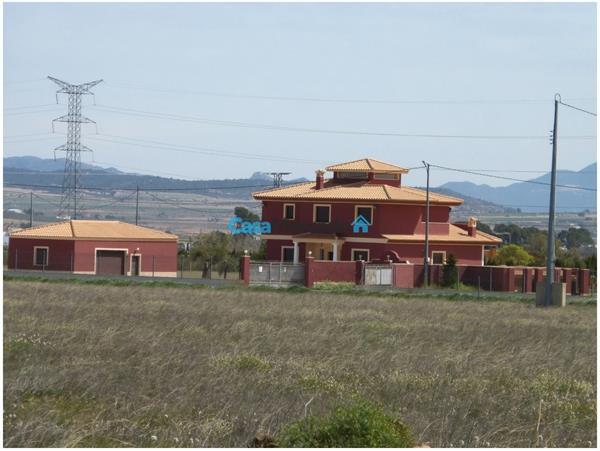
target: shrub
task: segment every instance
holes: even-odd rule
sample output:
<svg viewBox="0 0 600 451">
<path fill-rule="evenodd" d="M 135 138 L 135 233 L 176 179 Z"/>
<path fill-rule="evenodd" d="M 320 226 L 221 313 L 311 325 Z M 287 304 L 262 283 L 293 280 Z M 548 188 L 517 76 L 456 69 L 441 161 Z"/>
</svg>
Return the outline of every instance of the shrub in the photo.
<svg viewBox="0 0 600 451">
<path fill-rule="evenodd" d="M 456 287 L 458 281 L 458 277 L 456 265 L 457 261 L 453 254 L 449 254 L 443 266 L 443 287 Z"/>
<path fill-rule="evenodd" d="M 409 430 L 404 424 L 384 413 L 380 407 L 362 399 L 352 403 L 339 406 L 330 415 L 323 417 L 310 416 L 286 426 L 277 438 L 277 445 L 283 447 L 310 447 L 314 448 L 325 447 L 346 447 L 350 448 L 367 447 L 413 447 L 415 443 Z"/>
</svg>

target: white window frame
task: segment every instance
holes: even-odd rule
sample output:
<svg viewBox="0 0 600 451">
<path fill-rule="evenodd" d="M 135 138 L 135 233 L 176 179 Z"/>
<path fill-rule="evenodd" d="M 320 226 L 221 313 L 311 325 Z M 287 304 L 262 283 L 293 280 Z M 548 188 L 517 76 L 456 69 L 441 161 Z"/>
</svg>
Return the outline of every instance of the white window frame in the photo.
<svg viewBox="0 0 600 451">
<path fill-rule="evenodd" d="M 34 246 L 33 261 L 33 265 L 36 266 L 44 267 L 48 266 L 49 258 L 49 246 Z M 37 253 L 38 249 L 45 249 L 46 251 L 46 255 L 45 262 L 42 264 L 37 264 Z"/>
<path fill-rule="evenodd" d="M 295 207 L 296 205 L 292 203 L 284 203 L 283 206 L 282 218 L 285 220 L 295 220 Z M 290 205 L 293 209 L 293 213 L 292 218 L 287 218 L 286 215 L 286 208 L 289 207 Z"/>
<path fill-rule="evenodd" d="M 351 260 L 354 261 L 358 261 L 358 260 L 354 258 L 354 255 L 355 251 L 363 252 L 367 252 L 367 259 L 364 261 L 370 261 L 370 249 L 356 248 L 352 248 L 351 251 Z"/>
<path fill-rule="evenodd" d="M 432 251 L 431 256 L 431 264 L 440 264 L 438 263 L 434 263 L 434 257 L 433 259 L 434 254 L 442 254 L 442 265 L 445 264 L 446 260 L 446 251 Z"/>
<path fill-rule="evenodd" d="M 370 225 L 373 225 L 374 219 L 374 213 L 375 207 L 372 205 L 355 205 L 354 214 L 354 218 L 355 220 L 358 216 L 358 209 L 361 208 L 367 208 L 371 209 L 371 221 L 367 223 Z"/>
<path fill-rule="evenodd" d="M 280 261 L 282 262 L 286 261 L 284 259 L 284 249 L 292 249 L 292 251 L 294 250 L 294 246 L 281 246 L 280 257 Z M 292 263 L 294 260 L 294 255 L 291 261 Z"/>
<path fill-rule="evenodd" d="M 318 224 L 329 224 L 331 223 L 331 219 L 332 211 L 331 204 L 314 204 L 313 207 L 313 223 Z M 317 222 L 317 207 L 328 207 L 329 211 L 328 220 L 327 222 Z"/>
</svg>

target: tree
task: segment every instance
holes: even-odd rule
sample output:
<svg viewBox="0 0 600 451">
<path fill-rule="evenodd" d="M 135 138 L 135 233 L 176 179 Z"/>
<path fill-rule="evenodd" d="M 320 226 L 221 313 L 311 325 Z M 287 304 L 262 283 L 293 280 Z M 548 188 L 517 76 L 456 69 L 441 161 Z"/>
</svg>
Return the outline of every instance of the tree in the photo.
<svg viewBox="0 0 600 451">
<path fill-rule="evenodd" d="M 567 230 L 563 230 L 557 234 L 558 239 L 569 249 L 578 248 L 585 245 L 593 245 L 594 241 L 591 234 L 588 229 L 571 227 Z"/>
<path fill-rule="evenodd" d="M 257 214 L 253 213 L 248 209 L 244 207 L 239 206 L 234 208 L 234 215 L 242 219 L 242 221 L 246 221 L 253 222 L 260 221 L 260 217 Z"/>
<path fill-rule="evenodd" d="M 499 249 L 494 259 L 494 264 L 512 266 L 526 266 L 532 263 L 535 259 L 522 247 L 515 244 L 510 244 Z"/>
<path fill-rule="evenodd" d="M 190 253 L 190 257 L 193 261 L 198 263 L 202 267 L 206 267 L 207 264 L 211 264 L 215 267 L 222 273 L 224 268 L 231 270 L 237 268 L 237 262 L 228 259 L 233 253 L 233 249 L 231 241 L 231 235 L 219 231 L 215 231 L 210 233 L 200 235 L 193 243 Z M 226 261 L 230 262 L 223 266 L 222 262 Z"/>
<path fill-rule="evenodd" d="M 585 268 L 585 263 L 582 259 L 580 253 L 575 249 L 568 249 L 565 251 L 560 249 L 557 253 L 557 257 L 555 260 L 555 264 L 557 267 L 570 268 Z"/>
<path fill-rule="evenodd" d="M 485 223 L 479 222 L 478 221 L 476 229 L 485 233 L 492 234 L 494 233 L 491 227 Z"/>
<path fill-rule="evenodd" d="M 458 282 L 458 277 L 456 265 L 457 261 L 455 256 L 453 254 L 449 254 L 447 257 L 445 262 L 443 266 L 443 279 L 442 283 L 444 287 L 455 287 Z"/>
</svg>

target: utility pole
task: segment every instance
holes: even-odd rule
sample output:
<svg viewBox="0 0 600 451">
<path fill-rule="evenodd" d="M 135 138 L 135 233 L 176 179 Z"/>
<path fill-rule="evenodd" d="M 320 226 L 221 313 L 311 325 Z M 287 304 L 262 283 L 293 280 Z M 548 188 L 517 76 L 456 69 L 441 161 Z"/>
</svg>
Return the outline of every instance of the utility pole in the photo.
<svg viewBox="0 0 600 451">
<path fill-rule="evenodd" d="M 61 217 L 68 215 L 72 208 L 73 219 L 77 218 L 78 188 L 80 176 L 81 156 L 81 152 L 92 150 L 81 144 L 81 123 L 90 123 L 94 124 L 96 123 L 92 120 L 81 115 L 82 103 L 82 95 L 93 95 L 90 89 L 103 81 L 98 80 L 78 85 L 72 84 L 49 76 L 48 78 L 61 88 L 56 92 L 56 99 L 58 104 L 58 94 L 62 93 L 68 95 L 68 114 L 62 116 L 52 121 L 53 131 L 55 122 L 63 122 L 67 123 L 67 142 L 55 149 L 55 156 L 57 150 L 66 152 L 65 159 L 65 166 L 62 187 L 62 196 L 58 216 Z"/>
<path fill-rule="evenodd" d="M 426 169 L 427 178 L 426 189 L 426 214 L 425 237 L 424 262 L 424 286 L 426 289 L 429 285 L 429 231 L 430 209 L 429 197 L 430 177 L 430 165 L 424 161 L 423 162 Z"/>
<path fill-rule="evenodd" d="M 554 104 L 554 120 L 552 136 L 552 159 L 551 182 L 549 214 L 548 231 L 547 256 L 544 305 L 548 306 L 552 305 L 552 285 L 554 281 L 555 235 L 554 229 L 555 227 L 555 214 L 556 192 L 557 141 L 558 137 L 557 133 L 558 117 L 558 106 L 561 100 L 560 94 L 556 94 Z"/>
<path fill-rule="evenodd" d="M 136 209 L 135 220 L 135 224 L 138 225 L 139 213 L 139 185 L 136 185 Z"/>
<path fill-rule="evenodd" d="M 273 177 L 273 185 L 276 189 L 277 188 L 281 187 L 284 175 L 288 175 L 292 173 L 288 172 L 270 172 L 272 173 L 268 173 Z"/>
<path fill-rule="evenodd" d="M 33 193 L 34 192 L 30 191 L 30 222 L 29 227 L 31 228 L 33 224 Z"/>
</svg>

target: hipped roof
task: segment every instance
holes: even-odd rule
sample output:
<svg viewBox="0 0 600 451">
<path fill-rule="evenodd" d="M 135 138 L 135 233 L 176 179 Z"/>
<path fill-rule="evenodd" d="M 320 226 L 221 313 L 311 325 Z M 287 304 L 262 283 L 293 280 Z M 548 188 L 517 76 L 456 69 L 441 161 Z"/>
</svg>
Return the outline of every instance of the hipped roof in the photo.
<svg viewBox="0 0 600 451">
<path fill-rule="evenodd" d="M 169 241 L 179 239 L 176 235 L 157 230 L 118 221 L 86 220 L 69 220 L 66 221 L 42 225 L 26 229 L 17 230 L 10 233 L 9 237 L 22 238 L 72 239 L 87 240 L 130 240 L 134 241 L 138 240 L 149 241 Z"/>
</svg>

